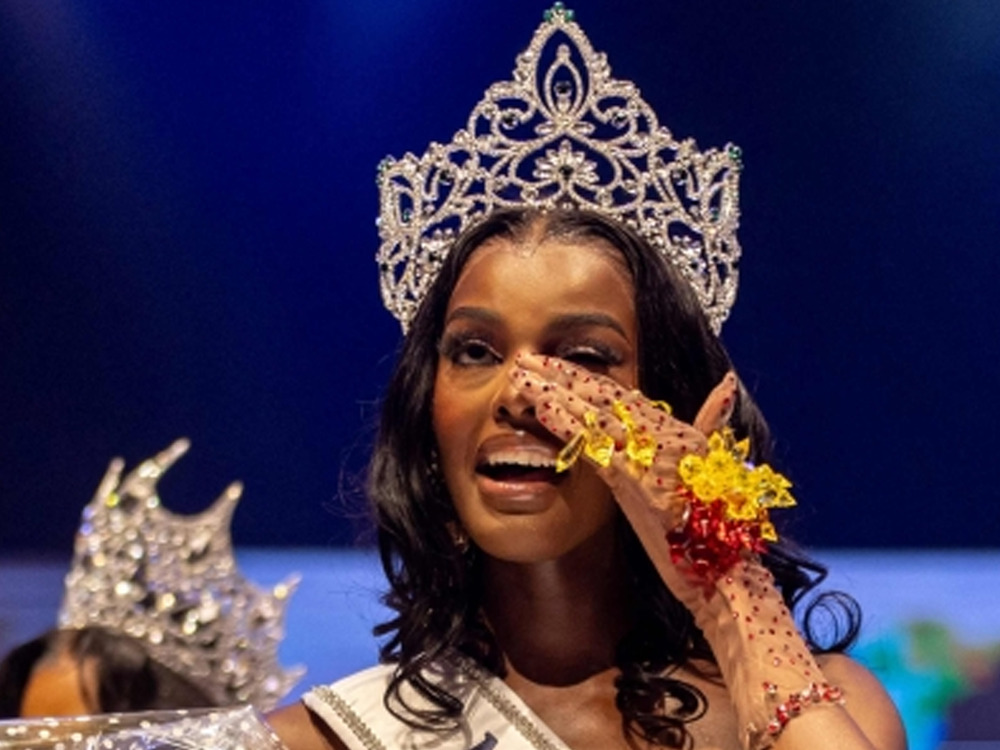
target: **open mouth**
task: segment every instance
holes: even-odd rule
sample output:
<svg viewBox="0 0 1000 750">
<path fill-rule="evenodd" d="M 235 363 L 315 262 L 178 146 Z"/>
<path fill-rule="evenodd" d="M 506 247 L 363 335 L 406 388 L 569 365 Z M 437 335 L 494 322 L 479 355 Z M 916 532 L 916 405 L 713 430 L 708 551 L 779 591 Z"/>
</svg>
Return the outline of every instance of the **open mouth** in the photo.
<svg viewBox="0 0 1000 750">
<path fill-rule="evenodd" d="M 554 457 L 534 451 L 525 451 L 512 450 L 493 453 L 477 464 L 476 472 L 495 481 L 509 483 L 520 483 L 537 482 L 556 483 L 563 475 L 556 473 Z"/>
</svg>

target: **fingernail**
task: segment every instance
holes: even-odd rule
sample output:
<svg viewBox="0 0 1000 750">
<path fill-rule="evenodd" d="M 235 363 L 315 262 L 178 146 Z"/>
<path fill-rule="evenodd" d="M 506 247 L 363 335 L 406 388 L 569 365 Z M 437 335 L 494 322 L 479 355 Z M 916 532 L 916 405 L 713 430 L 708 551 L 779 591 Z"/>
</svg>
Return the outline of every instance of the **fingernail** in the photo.
<svg viewBox="0 0 1000 750">
<path fill-rule="evenodd" d="M 729 423 L 733 415 L 735 407 L 735 397 L 731 397 L 724 400 L 721 418 L 722 425 L 724 425 Z"/>
</svg>

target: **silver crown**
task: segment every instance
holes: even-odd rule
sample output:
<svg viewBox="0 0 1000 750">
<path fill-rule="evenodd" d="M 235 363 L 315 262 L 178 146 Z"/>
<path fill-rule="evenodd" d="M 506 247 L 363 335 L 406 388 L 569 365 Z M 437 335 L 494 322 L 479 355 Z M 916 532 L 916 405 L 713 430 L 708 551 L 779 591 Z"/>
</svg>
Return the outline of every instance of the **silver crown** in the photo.
<svg viewBox="0 0 1000 750">
<path fill-rule="evenodd" d="M 380 214 L 377 222 L 381 241 L 377 256 L 383 302 L 406 331 L 457 235 L 496 209 L 511 207 L 586 208 L 621 221 L 645 237 L 689 281 L 716 334 L 721 328 L 736 297 L 740 249 L 737 239 L 740 150 L 733 145 L 701 152 L 693 139 L 675 140 L 631 82 L 613 79 L 605 53 L 595 52 L 569 9 L 557 2 L 535 33 L 527 49 L 517 57 L 512 80 L 493 83 L 449 144 L 431 143 L 425 154 L 383 159 L 379 166 Z"/>
<path fill-rule="evenodd" d="M 287 603 L 299 580 L 294 575 L 267 592 L 243 577 L 234 559 L 230 533 L 231 518 L 243 488 L 239 482 L 231 484 L 211 507 L 199 515 L 178 516 L 162 508 L 156 485 L 160 477 L 190 446 L 183 438 L 153 458 L 146 460 L 121 480 L 122 459 L 113 459 L 91 502 L 84 509 L 59 615 L 60 628 L 98 626 L 142 640 L 154 659 L 203 688 L 218 706 L 249 702 L 264 711 L 273 707 L 306 672 L 301 666 L 285 671 L 277 661 Z"/>
</svg>

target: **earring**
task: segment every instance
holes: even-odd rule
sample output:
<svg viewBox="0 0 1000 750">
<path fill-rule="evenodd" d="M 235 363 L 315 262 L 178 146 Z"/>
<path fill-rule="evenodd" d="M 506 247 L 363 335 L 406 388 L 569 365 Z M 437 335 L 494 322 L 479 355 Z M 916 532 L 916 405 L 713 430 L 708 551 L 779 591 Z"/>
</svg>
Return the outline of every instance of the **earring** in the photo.
<svg viewBox="0 0 1000 750">
<path fill-rule="evenodd" d="M 464 555 L 468 552 L 471 545 L 471 540 L 464 528 L 457 522 L 453 521 L 449 521 L 446 526 L 454 546 L 460 555 Z"/>
<path fill-rule="evenodd" d="M 428 459 L 427 478 L 433 491 L 437 495 L 443 495 L 446 491 L 444 480 L 440 467 L 438 451 L 436 447 L 432 447 Z"/>
</svg>

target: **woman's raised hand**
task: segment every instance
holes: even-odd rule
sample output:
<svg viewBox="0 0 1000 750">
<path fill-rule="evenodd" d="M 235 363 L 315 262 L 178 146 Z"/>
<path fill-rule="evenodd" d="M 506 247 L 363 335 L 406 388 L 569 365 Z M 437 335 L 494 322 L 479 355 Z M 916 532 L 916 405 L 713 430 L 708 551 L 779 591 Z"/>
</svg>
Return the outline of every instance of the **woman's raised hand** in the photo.
<svg viewBox="0 0 1000 750">
<path fill-rule="evenodd" d="M 557 358 L 521 353 L 510 376 L 521 395 L 534 404 L 537 420 L 550 432 L 567 443 L 560 460 L 565 467 L 582 458 L 591 462 L 606 482 L 666 583 L 683 599 L 693 581 L 683 583 L 671 558 L 666 534 L 682 525 L 689 509 L 678 472 L 679 463 L 687 454 L 705 454 L 708 434 L 724 426 L 732 412 L 737 384 L 735 374 L 730 371 L 709 395 L 692 425 L 673 417 L 668 406 L 582 366 Z"/>
</svg>

